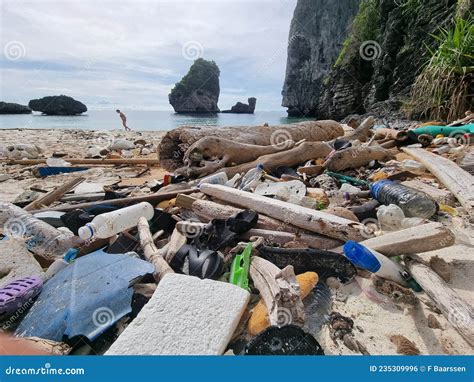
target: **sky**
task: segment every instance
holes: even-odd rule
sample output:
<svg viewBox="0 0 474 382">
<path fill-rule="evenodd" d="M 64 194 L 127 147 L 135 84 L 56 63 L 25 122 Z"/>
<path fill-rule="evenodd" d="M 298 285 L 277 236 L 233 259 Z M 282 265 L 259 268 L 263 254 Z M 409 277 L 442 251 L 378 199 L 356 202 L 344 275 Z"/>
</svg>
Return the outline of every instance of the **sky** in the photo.
<svg viewBox="0 0 474 382">
<path fill-rule="evenodd" d="M 238 101 L 246 101 L 248 97 L 257 97 L 257 110 L 281 110 L 281 91 L 284 82 L 289 28 L 297 0 L 125 0 L 64 0 L 60 1 L 38 0 L 1 0 L 0 40 L 3 54 L 0 59 L 0 101 L 27 104 L 29 100 L 49 95 L 66 94 L 83 102 L 91 109 L 173 110 L 168 101 L 168 95 L 174 84 L 182 78 L 197 57 L 217 62 L 221 72 L 219 106 L 222 110 L 229 108 Z"/>
</svg>

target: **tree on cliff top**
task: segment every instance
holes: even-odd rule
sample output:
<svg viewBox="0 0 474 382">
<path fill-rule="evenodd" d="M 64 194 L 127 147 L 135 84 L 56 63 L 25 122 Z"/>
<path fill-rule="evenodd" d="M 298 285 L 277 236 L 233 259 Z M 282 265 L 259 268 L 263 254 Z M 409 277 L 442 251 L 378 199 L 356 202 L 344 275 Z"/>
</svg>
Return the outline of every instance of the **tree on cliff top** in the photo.
<svg viewBox="0 0 474 382">
<path fill-rule="evenodd" d="M 195 60 L 188 72 L 182 79 L 180 82 L 176 83 L 175 87 L 171 91 L 172 95 L 176 94 L 187 95 L 197 89 L 210 91 L 209 92 L 218 96 L 220 91 L 219 80 L 220 71 L 217 65 L 214 61 L 208 61 L 201 58 Z"/>
</svg>

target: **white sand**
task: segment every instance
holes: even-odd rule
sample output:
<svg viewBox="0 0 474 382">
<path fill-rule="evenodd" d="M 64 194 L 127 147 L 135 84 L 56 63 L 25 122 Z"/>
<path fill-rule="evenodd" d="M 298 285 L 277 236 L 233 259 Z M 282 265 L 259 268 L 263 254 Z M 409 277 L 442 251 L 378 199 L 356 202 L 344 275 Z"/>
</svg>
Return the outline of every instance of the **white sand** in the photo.
<svg viewBox="0 0 474 382">
<path fill-rule="evenodd" d="M 414 309 L 405 311 L 393 303 L 390 299 L 374 290 L 370 280 L 357 277 L 355 281 L 343 287 L 341 292 L 349 294 L 346 302 L 334 301 L 333 310 L 350 317 L 354 320 L 354 326 L 362 328 L 363 332 L 353 329 L 354 337 L 365 346 L 370 354 L 377 355 L 396 355 L 396 347 L 390 340 L 391 335 L 402 335 L 414 342 L 422 354 L 474 354 L 473 349 L 445 318 L 442 314 L 433 313 L 422 302 Z M 474 248 L 461 245 L 456 245 L 451 247 L 440 250 L 423 253 L 419 256 L 428 262 L 431 257 L 438 255 L 452 266 L 453 274 L 452 279 L 448 285 L 452 288 L 469 304 L 474 305 L 474 291 L 473 287 L 474 273 Z M 356 354 L 347 348 L 340 340 L 337 346 L 329 336 L 328 328 L 326 326 L 317 338 L 327 354 Z M 444 329 L 430 329 L 427 324 L 427 317 L 430 313 L 434 315 Z M 420 295 L 425 301 L 430 299 L 422 292 Z"/>
<path fill-rule="evenodd" d="M 36 144 L 44 150 L 42 157 L 49 158 L 54 152 L 67 153 L 69 158 L 84 158 L 88 147 L 92 146 L 105 147 L 116 138 L 126 138 L 132 141 L 143 139 L 157 147 L 164 132 L 125 132 L 120 130 L 108 131 L 95 131 L 52 129 L 45 130 L 41 129 L 12 129 L 0 130 L 0 145 L 27 144 Z M 80 173 L 62 174 L 41 179 L 33 177 L 29 171 L 20 174 L 19 171 L 26 166 L 7 165 L 3 163 L 0 166 L 0 174 L 10 174 L 12 178 L 0 183 L 0 201 L 11 202 L 24 191 L 34 186 L 48 191 L 61 184 L 75 177 Z M 104 185 L 110 185 L 119 180 L 119 176 L 125 178 L 134 176 L 136 171 L 131 168 L 118 171 L 112 167 L 97 167 L 79 174 L 84 174 L 89 182 L 100 181 Z M 140 158 L 157 158 L 157 154 L 153 153 L 147 156 L 140 156 Z"/>
</svg>

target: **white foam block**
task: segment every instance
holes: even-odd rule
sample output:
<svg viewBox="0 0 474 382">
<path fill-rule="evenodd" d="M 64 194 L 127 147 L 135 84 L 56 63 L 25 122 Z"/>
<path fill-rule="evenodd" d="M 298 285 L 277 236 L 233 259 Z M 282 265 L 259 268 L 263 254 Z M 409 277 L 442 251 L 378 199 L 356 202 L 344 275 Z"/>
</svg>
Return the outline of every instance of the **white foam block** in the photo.
<svg viewBox="0 0 474 382">
<path fill-rule="evenodd" d="M 105 354 L 109 355 L 222 355 L 232 336 L 249 301 L 250 296 L 248 292 L 241 288 L 231 284 L 212 280 L 203 280 L 191 276 L 175 274 L 168 274 L 160 282 L 150 301 L 145 305 L 138 315 Z"/>
</svg>

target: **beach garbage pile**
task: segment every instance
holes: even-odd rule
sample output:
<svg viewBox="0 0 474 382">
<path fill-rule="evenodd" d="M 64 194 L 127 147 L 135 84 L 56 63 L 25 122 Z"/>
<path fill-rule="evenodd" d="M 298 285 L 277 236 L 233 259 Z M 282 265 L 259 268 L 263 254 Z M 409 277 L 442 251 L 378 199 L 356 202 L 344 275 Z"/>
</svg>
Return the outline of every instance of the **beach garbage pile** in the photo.
<svg viewBox="0 0 474 382">
<path fill-rule="evenodd" d="M 242 143 L 241 161 L 236 164 L 223 139 L 216 147 L 206 136 L 187 146 L 177 155 L 183 164 L 172 173 L 155 167 L 161 163 L 156 159 L 136 159 L 158 151 L 152 144 L 117 138 L 102 146 L 91 146 L 81 160 L 57 155 L 45 165 L 32 146 L 9 148 L 6 163 L 16 169 L 29 165 L 32 176 L 61 180 L 51 191 L 0 204 L 0 318 L 2 331 L 24 341 L 41 345 L 42 351 L 50 354 L 161 355 L 313 355 L 336 354 L 428 354 L 435 351 L 413 334 L 411 338 L 396 321 L 413 321 L 424 330 L 450 331 L 450 337 L 470 348 L 474 347 L 473 310 L 469 300 L 451 285 L 453 266 L 442 257 L 453 246 L 468 248 L 472 256 L 474 209 L 474 179 L 470 172 L 473 147 L 470 140 L 473 133 L 472 112 L 452 127 L 432 123 L 395 130 L 368 117 L 360 125 L 351 127 L 330 121 L 328 127 L 337 125 L 338 133 L 328 141 L 292 140 L 293 126 L 285 124 L 284 141 L 277 140 L 272 148 Z M 390 335 L 377 335 L 369 325 L 394 327 Z M 109 176 L 96 177 L 94 170 L 115 167 Z M 134 170 L 134 177 L 122 177 L 125 166 Z M 363 304 L 361 314 L 350 313 L 359 304 Z M 388 323 L 384 311 L 395 317 Z M 18 149 L 26 152 L 28 156 L 18 156 Z M 437 253 L 428 260 L 422 254 Z M 235 139 L 231 149 L 240 147 Z"/>
</svg>

